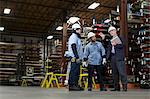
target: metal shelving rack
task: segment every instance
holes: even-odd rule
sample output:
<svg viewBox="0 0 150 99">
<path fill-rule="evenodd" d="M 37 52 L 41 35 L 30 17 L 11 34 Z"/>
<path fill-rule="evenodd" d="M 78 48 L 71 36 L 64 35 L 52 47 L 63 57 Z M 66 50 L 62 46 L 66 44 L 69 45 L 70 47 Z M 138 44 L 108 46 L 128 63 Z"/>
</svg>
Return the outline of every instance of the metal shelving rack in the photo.
<svg viewBox="0 0 150 99">
<path fill-rule="evenodd" d="M 18 46 L 20 45 L 16 44 L 7 42 L 0 42 L 0 84 L 3 84 L 1 85 L 6 84 L 4 85 L 9 84 L 7 85 L 15 84 L 17 75 L 16 72 L 17 74 L 17 56 L 18 54 L 16 53 L 18 49 Z"/>
<path fill-rule="evenodd" d="M 149 20 L 149 14 L 146 12 L 145 14 L 145 9 L 150 7 L 150 4 L 146 1 L 141 1 L 143 0 L 136 2 L 132 4 L 132 7 L 135 3 L 135 6 L 139 6 L 139 9 L 135 10 L 134 9 L 134 14 L 132 11 L 128 11 L 130 12 L 128 15 L 128 27 L 129 37 L 128 35 L 129 43 L 129 56 L 127 61 L 128 67 L 128 74 L 130 75 L 129 82 L 136 83 L 137 83 L 143 88 L 148 88 L 150 86 L 149 75 L 149 69 L 150 71 L 149 64 L 149 58 L 150 58 L 149 54 L 149 50 L 150 46 L 146 46 L 149 45 L 149 31 L 150 33 L 148 26 L 150 21 Z"/>
</svg>

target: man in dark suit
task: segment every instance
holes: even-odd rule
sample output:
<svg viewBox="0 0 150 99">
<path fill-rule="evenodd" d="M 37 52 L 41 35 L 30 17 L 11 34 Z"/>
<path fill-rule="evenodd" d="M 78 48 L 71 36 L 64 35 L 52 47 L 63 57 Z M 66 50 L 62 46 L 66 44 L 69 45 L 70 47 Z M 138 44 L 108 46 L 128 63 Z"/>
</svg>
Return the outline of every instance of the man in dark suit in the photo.
<svg viewBox="0 0 150 99">
<path fill-rule="evenodd" d="M 108 44 L 107 56 L 108 57 L 106 58 L 111 60 L 112 72 L 114 83 L 114 89 L 110 91 L 120 91 L 119 77 L 120 79 L 121 77 L 122 88 L 123 86 L 123 91 L 127 91 L 127 78 L 125 65 L 125 61 L 124 58 L 125 60 L 124 49 L 124 45 L 122 40 L 117 34 L 116 28 L 111 26 L 112 27 L 109 27 L 108 31 L 112 37 L 111 41 L 110 39 L 110 44 Z"/>
</svg>

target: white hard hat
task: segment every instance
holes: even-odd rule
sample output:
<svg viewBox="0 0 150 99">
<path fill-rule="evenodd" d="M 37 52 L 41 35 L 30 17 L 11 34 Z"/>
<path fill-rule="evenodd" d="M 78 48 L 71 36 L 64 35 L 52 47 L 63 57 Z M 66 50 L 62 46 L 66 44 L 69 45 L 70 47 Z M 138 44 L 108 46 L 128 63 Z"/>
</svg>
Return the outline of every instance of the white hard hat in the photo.
<svg viewBox="0 0 150 99">
<path fill-rule="evenodd" d="M 88 34 L 88 39 L 94 36 L 96 35 L 94 34 L 96 33 L 90 32 Z"/>
<path fill-rule="evenodd" d="M 106 19 L 104 22 L 104 23 L 108 23 L 112 21 L 110 19 Z"/>
<path fill-rule="evenodd" d="M 72 29 L 74 30 L 78 29 L 82 29 L 81 28 L 80 24 L 76 23 L 72 25 Z"/>
<path fill-rule="evenodd" d="M 116 30 L 116 28 L 112 26 L 110 26 L 108 30 L 108 32 L 113 31 L 111 30 Z"/>
</svg>

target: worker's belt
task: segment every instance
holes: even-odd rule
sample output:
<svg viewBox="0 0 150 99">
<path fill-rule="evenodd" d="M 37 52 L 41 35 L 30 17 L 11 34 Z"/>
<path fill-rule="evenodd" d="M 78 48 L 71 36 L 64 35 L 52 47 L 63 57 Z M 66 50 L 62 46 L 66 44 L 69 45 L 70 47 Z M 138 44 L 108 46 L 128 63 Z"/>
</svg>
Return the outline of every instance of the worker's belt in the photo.
<svg viewBox="0 0 150 99">
<path fill-rule="evenodd" d="M 71 60 L 71 62 L 75 62 L 79 64 L 83 62 L 82 61 L 81 59 L 77 59 L 74 57 L 72 57 Z"/>
<path fill-rule="evenodd" d="M 72 59 L 71 57 L 71 62 L 76 62 L 76 58 L 74 56 Z"/>
</svg>

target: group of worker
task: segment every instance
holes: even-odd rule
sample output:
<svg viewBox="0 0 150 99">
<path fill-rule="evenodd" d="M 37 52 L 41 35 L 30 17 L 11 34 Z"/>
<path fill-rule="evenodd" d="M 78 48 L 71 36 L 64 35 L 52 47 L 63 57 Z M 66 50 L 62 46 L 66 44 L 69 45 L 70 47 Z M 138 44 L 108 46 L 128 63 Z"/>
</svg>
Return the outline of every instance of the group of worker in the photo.
<svg viewBox="0 0 150 99">
<path fill-rule="evenodd" d="M 103 64 L 104 66 L 109 59 L 111 62 L 114 87 L 114 89 L 110 91 L 120 91 L 120 87 L 119 80 L 121 77 L 121 80 L 123 91 L 127 91 L 127 77 L 126 73 L 125 64 L 124 57 L 125 59 L 124 51 L 124 47 L 123 40 L 118 36 L 116 28 L 112 26 L 109 27 L 108 31 L 112 37 L 109 44 L 107 45 L 108 47 L 106 51 L 102 43 L 97 41 L 95 33 L 91 32 L 88 33 L 88 38 L 89 42 L 85 47 L 83 51 L 83 49 L 81 41 L 81 37 L 82 29 L 80 25 L 81 24 L 76 23 L 72 25 L 72 27 L 73 31 L 68 41 L 68 51 L 71 63 L 70 68 L 68 84 L 69 86 L 69 91 L 82 91 L 84 90 L 78 83 L 80 72 L 80 65 L 87 66 L 88 70 L 88 91 L 92 91 L 92 77 L 95 69 L 97 73 L 97 79 L 100 85 L 100 91 L 107 91 L 104 84 L 104 77 L 102 73 L 104 72 Z"/>
</svg>

